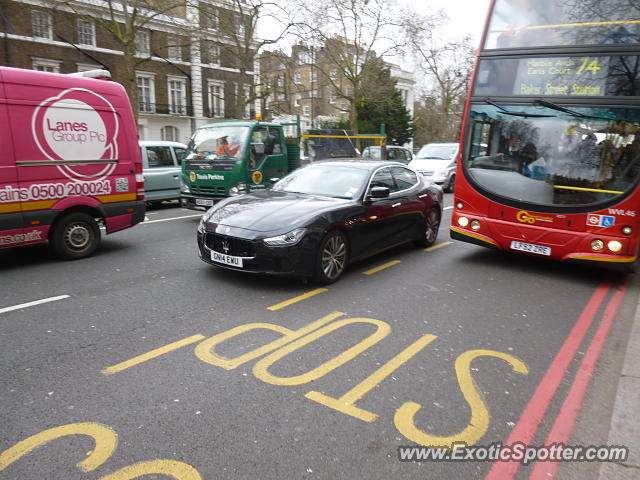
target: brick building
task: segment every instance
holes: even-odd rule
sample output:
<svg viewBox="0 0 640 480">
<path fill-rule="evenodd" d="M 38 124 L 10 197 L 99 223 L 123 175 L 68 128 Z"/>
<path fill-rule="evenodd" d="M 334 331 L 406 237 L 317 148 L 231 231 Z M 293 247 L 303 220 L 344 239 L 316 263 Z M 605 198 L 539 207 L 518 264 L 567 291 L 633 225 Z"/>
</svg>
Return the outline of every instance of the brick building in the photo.
<svg viewBox="0 0 640 480">
<path fill-rule="evenodd" d="M 255 112 L 254 92 L 255 72 L 249 70 L 243 74 L 238 67 L 238 58 L 233 53 L 234 35 L 245 36 L 244 19 L 223 0 L 201 0 L 197 6 L 178 6 L 163 14 L 146 17 L 143 27 L 136 30 L 135 79 L 139 106 L 138 125 L 141 139 L 187 141 L 195 127 L 208 122 L 237 117 L 250 118 Z M 67 2 L 28 0 L 0 0 L 0 64 L 13 67 L 65 73 L 102 68 L 110 71 L 114 80 L 125 84 L 131 74 L 124 62 L 124 47 L 97 19 L 109 19 L 108 5 L 81 0 L 69 7 Z"/>
</svg>

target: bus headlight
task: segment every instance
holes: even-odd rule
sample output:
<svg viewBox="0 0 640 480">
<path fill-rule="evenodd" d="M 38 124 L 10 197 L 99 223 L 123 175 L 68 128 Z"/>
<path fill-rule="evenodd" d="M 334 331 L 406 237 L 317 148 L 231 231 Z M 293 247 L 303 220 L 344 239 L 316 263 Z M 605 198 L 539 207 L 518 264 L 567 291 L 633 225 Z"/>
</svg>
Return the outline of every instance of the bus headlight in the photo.
<svg viewBox="0 0 640 480">
<path fill-rule="evenodd" d="M 459 202 L 456 204 L 456 208 L 460 210 L 461 210 L 465 207 L 464 206 L 462 202 Z"/>
<path fill-rule="evenodd" d="M 625 235 L 630 235 L 632 232 L 632 227 L 627 225 L 622 227 L 621 232 Z"/>
<path fill-rule="evenodd" d="M 475 231 L 479 230 L 481 227 L 481 225 L 479 221 L 477 220 L 472 220 L 470 223 L 471 229 Z"/>
<path fill-rule="evenodd" d="M 465 226 L 466 228 L 469 224 L 469 219 L 466 217 L 459 217 L 458 220 L 458 225 L 464 228 Z"/>
<path fill-rule="evenodd" d="M 607 248 L 611 251 L 615 253 L 621 252 L 622 248 L 622 243 L 616 240 L 612 240 L 607 243 Z"/>
<path fill-rule="evenodd" d="M 590 243 L 592 250 L 596 251 L 600 251 L 604 249 L 604 243 L 602 240 L 598 239 L 594 240 Z"/>
</svg>

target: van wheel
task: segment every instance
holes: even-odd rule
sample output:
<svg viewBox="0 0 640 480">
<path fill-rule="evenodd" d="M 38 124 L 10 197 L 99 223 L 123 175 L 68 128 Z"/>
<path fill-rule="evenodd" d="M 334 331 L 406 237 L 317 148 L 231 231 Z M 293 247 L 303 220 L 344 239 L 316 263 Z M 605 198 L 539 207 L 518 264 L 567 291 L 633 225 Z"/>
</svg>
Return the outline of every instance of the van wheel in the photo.
<svg viewBox="0 0 640 480">
<path fill-rule="evenodd" d="M 53 251 L 58 257 L 69 260 L 84 258 L 89 256 L 94 253 L 100 242 L 100 230 L 94 218 L 87 214 L 78 212 L 66 215 L 55 224 L 49 237 L 49 240 Z"/>
</svg>

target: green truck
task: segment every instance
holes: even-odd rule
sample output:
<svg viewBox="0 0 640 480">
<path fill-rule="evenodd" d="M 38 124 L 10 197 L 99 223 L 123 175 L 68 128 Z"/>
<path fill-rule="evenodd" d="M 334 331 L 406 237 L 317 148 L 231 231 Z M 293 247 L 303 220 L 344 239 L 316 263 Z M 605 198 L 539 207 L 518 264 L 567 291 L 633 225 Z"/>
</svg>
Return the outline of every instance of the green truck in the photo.
<svg viewBox="0 0 640 480">
<path fill-rule="evenodd" d="M 300 163 L 300 149 L 299 145 L 300 131 L 299 122 L 291 123 L 275 123 L 259 121 L 229 121 L 204 125 L 197 129 L 190 142 L 186 158 L 182 163 L 181 172 L 181 205 L 186 208 L 197 210 L 206 209 L 223 198 L 243 194 L 253 190 L 264 189 L 269 185 L 272 178 L 281 178 L 298 167 Z M 285 138 L 284 126 L 297 126 L 297 136 Z"/>
</svg>

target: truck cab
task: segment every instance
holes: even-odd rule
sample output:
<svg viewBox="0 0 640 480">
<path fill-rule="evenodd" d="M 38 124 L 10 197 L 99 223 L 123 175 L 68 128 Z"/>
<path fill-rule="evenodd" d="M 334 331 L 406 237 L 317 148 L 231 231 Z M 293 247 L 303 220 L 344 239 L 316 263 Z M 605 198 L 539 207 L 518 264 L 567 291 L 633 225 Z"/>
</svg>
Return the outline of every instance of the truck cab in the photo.
<svg viewBox="0 0 640 480">
<path fill-rule="evenodd" d="M 255 121 L 230 121 L 205 125 L 197 129 L 189 144 L 185 160 L 182 164 L 181 177 L 181 205 L 186 208 L 198 210 L 205 210 L 221 199 L 255 190 L 267 188 L 272 178 L 281 178 L 299 166 L 300 156 L 296 138 L 293 143 L 287 143 L 284 135 L 283 124 Z"/>
</svg>

